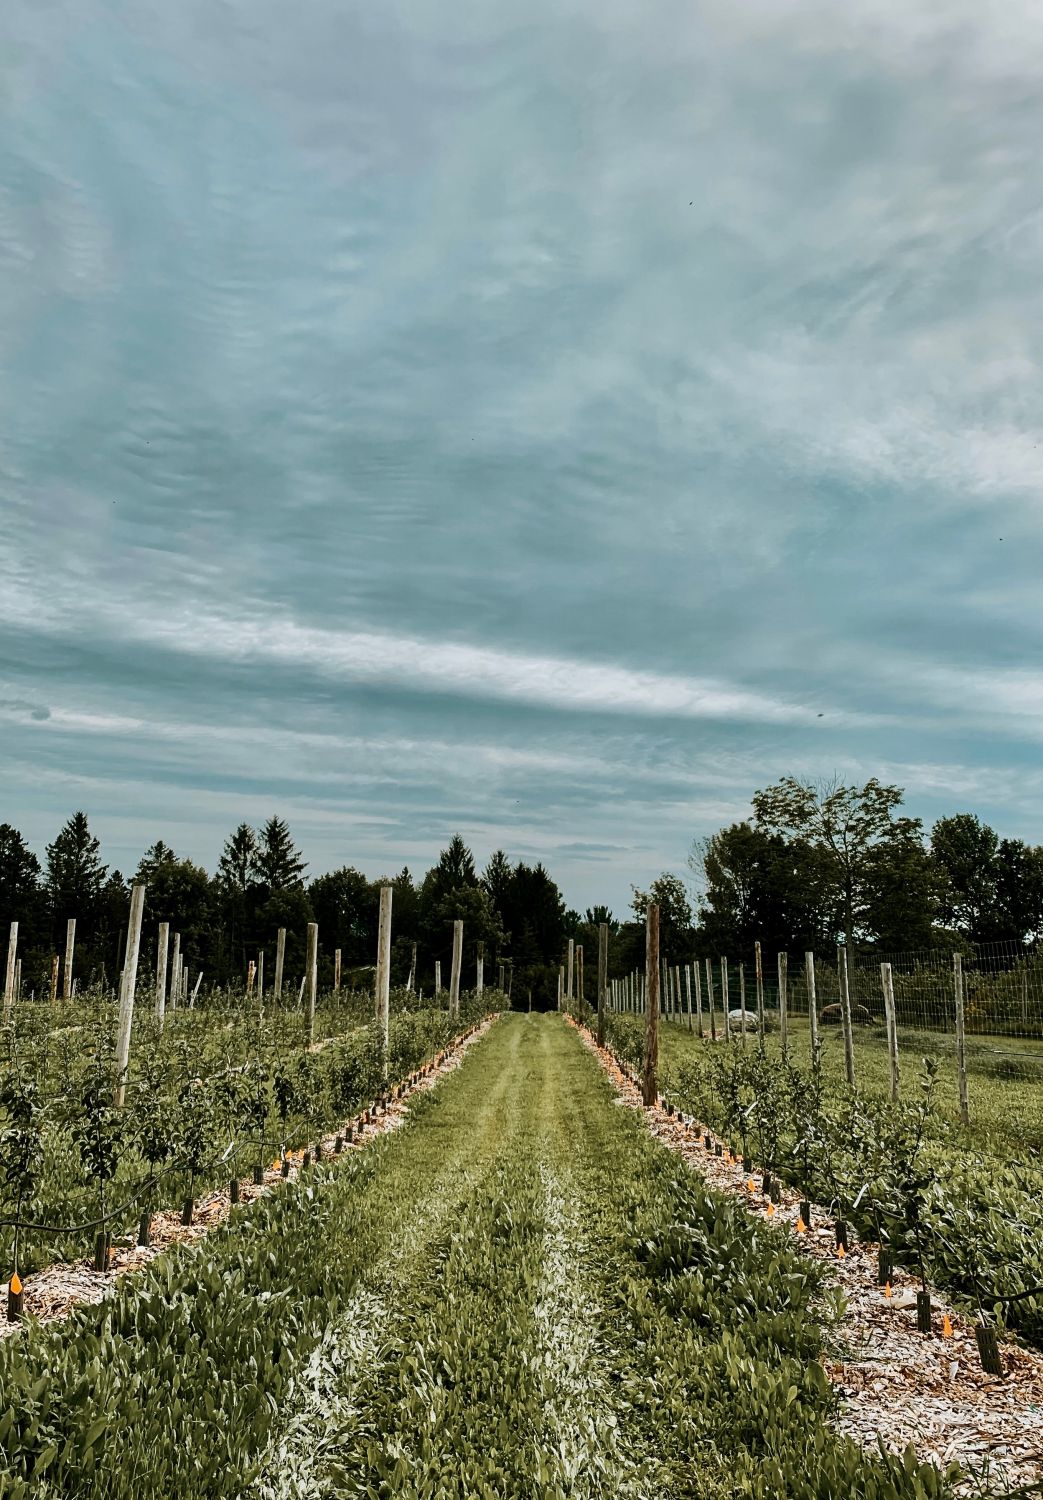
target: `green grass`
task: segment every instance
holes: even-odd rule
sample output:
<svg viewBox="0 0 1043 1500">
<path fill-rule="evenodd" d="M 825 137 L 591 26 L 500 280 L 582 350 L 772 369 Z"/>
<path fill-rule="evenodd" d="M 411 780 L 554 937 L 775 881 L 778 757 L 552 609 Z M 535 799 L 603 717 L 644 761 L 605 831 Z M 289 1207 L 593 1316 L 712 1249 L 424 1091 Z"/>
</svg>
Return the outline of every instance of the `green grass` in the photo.
<svg viewBox="0 0 1043 1500">
<path fill-rule="evenodd" d="M 168 1254 L 98 1308 L 81 1310 L 62 1328 L 32 1329 L 0 1350 L 0 1492 L 14 1500 L 196 1500 L 402 1497 L 406 1500 L 575 1500 L 606 1496 L 821 1500 L 848 1493 L 875 1500 L 948 1496 L 948 1484 L 936 1471 L 861 1451 L 832 1430 L 833 1395 L 816 1360 L 828 1306 L 818 1271 L 782 1232 L 750 1222 L 742 1205 L 715 1196 L 616 1099 L 602 1070 L 559 1016 L 508 1016 L 469 1052 L 461 1068 L 411 1107 L 410 1123 L 344 1163 L 311 1169 L 283 1193 L 258 1203 L 200 1245 Z"/>
</svg>

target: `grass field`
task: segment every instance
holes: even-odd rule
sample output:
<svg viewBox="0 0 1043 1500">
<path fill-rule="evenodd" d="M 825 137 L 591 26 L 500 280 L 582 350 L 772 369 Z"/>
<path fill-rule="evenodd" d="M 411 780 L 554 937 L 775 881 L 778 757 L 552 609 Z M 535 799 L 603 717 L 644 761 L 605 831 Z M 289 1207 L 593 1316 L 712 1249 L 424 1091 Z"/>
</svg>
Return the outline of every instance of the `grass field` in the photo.
<svg viewBox="0 0 1043 1500">
<path fill-rule="evenodd" d="M 64 1326 L 33 1328 L 0 1349 L 0 1492 L 14 1500 L 297 1499 L 335 1497 L 472 1500 L 476 1497 L 735 1497 L 893 1500 L 950 1493 L 938 1472 L 863 1453 L 832 1430 L 832 1392 L 816 1360 L 826 1313 L 819 1273 L 779 1231 L 752 1226 L 741 1204 L 715 1197 L 616 1100 L 606 1076 L 562 1017 L 506 1016 L 468 1052 L 459 1069 L 415 1103 L 406 1126 L 342 1163 L 311 1168 L 279 1195 L 241 1211 L 202 1244 L 168 1254 L 96 1308 L 77 1311 Z"/>
</svg>

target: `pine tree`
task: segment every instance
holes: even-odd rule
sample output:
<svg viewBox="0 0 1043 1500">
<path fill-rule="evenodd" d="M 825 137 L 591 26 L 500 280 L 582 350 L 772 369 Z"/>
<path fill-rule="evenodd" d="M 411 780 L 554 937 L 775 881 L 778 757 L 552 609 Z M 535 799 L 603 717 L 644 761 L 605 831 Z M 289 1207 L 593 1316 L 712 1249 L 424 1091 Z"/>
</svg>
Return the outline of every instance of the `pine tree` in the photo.
<svg viewBox="0 0 1043 1500">
<path fill-rule="evenodd" d="M 273 815 L 261 830 L 256 862 L 257 872 L 261 883 L 272 893 L 301 887 L 303 873 L 308 866 L 294 843 L 288 826 L 284 820 Z"/>
<path fill-rule="evenodd" d="M 491 855 L 482 877 L 482 883 L 489 894 L 496 910 L 504 917 L 512 883 L 513 871 L 505 851 L 498 849 Z"/>
<path fill-rule="evenodd" d="M 25 842 L 19 831 L 9 824 L 4 823 L 0 825 L 0 941 L 5 941 L 9 924 L 13 921 L 20 921 L 24 938 L 30 918 L 38 906 L 40 867 L 39 860 Z"/>
<path fill-rule="evenodd" d="M 151 885 L 160 871 L 177 863 L 175 852 L 161 840 L 158 840 L 146 850 L 139 864 L 135 877 L 135 882 Z"/>
<path fill-rule="evenodd" d="M 217 879 L 228 892 L 243 895 L 255 881 L 257 868 L 258 844 L 253 829 L 246 823 L 242 823 L 226 841 L 218 864 Z"/>
<path fill-rule="evenodd" d="M 59 921 L 72 916 L 82 920 L 90 918 L 97 909 L 108 868 L 100 860 L 100 841 L 91 834 L 86 813 L 76 812 L 63 827 L 46 851 L 47 871 L 45 883 L 52 915 Z"/>
</svg>

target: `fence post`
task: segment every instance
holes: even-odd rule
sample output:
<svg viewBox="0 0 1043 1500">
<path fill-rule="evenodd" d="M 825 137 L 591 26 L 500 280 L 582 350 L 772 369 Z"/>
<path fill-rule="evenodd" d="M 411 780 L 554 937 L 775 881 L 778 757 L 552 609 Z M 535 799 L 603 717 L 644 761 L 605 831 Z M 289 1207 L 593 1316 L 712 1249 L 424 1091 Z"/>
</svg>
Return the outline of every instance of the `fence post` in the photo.
<svg viewBox="0 0 1043 1500">
<path fill-rule="evenodd" d="M 264 950 L 260 949 L 258 957 L 257 982 L 258 982 L 258 995 L 259 999 L 263 1004 L 264 990 Z"/>
<path fill-rule="evenodd" d="M 577 943 L 576 950 L 576 999 L 578 1003 L 578 1013 L 582 1018 L 585 994 L 583 964 L 584 954 L 582 945 Z"/>
<path fill-rule="evenodd" d="M 777 957 L 778 997 L 781 1054 L 784 1061 L 788 1058 L 788 956 L 786 952 L 778 952 Z"/>
<path fill-rule="evenodd" d="M 563 1009 L 564 989 L 564 967 L 559 965 L 558 977 L 557 1000 L 557 1008 L 559 1012 Z"/>
<path fill-rule="evenodd" d="M 52 963 L 50 993 L 50 999 L 52 1003 L 57 999 L 60 962 L 58 954 L 54 954 L 52 958 Z"/>
<path fill-rule="evenodd" d="M 417 948 L 417 944 L 413 943 L 411 949 L 411 960 L 409 973 L 406 987 L 409 992 L 413 992 L 416 982 Z"/>
<path fill-rule="evenodd" d="M 341 948 L 336 948 L 334 952 L 334 993 L 338 998 L 341 990 L 342 976 L 342 952 Z"/>
<path fill-rule="evenodd" d="M 571 1009 L 573 997 L 575 947 L 574 938 L 569 938 L 567 949 L 567 972 L 565 998 L 566 1008 Z"/>
<path fill-rule="evenodd" d="M 75 945 L 76 923 L 76 918 L 69 918 L 67 924 L 67 932 L 64 965 L 62 999 L 70 999 L 73 995 L 73 966 Z"/>
<path fill-rule="evenodd" d="M 178 1006 L 180 987 L 181 964 L 180 951 L 180 934 L 175 932 L 174 936 L 171 965 L 171 993 L 172 1009 L 176 1010 Z"/>
<path fill-rule="evenodd" d="M 3 1011 L 3 1019 L 5 1026 L 8 1022 L 15 992 L 15 971 L 18 936 L 18 921 L 12 921 L 10 925 L 6 964 Z"/>
<path fill-rule="evenodd" d="M 694 960 L 692 965 L 693 977 L 695 989 L 697 1032 L 699 1038 L 704 1038 L 701 973 L 698 960 Z"/>
<path fill-rule="evenodd" d="M 955 1010 L 956 1053 L 959 1093 L 960 1115 L 961 1123 L 965 1126 L 969 1125 L 969 1101 L 966 1056 L 963 971 L 961 954 L 953 954 Z"/>
<path fill-rule="evenodd" d="M 390 973 L 390 965 L 393 887 L 384 885 L 380 890 L 376 976 L 376 1016 L 380 1037 L 385 1078 L 388 1070 Z"/>
<path fill-rule="evenodd" d="M 899 1060 L 892 969 L 890 963 L 880 963 L 881 978 L 890 1069 L 891 1098 L 896 1102 L 899 1097 Z"/>
<path fill-rule="evenodd" d="M 597 982 L 597 1040 L 599 1047 L 604 1047 L 605 1031 L 605 1011 L 608 1004 L 608 924 L 603 922 L 599 924 L 599 932 Z"/>
<path fill-rule="evenodd" d="M 167 980 L 167 965 L 169 941 L 169 922 L 160 922 L 158 931 L 158 935 L 155 988 L 156 1017 L 161 1030 L 165 1019 Z"/>
<path fill-rule="evenodd" d="M 484 992 L 484 941 L 479 941 L 477 945 L 476 980 L 476 992 L 478 997 L 481 998 Z"/>
<path fill-rule="evenodd" d="M 815 959 L 813 951 L 809 950 L 805 952 L 805 970 L 808 994 L 809 1018 L 812 1063 L 817 1066 L 819 1059 L 819 1040 L 816 987 Z"/>
<path fill-rule="evenodd" d="M 455 919 L 453 927 L 453 944 L 449 1008 L 451 1018 L 459 1019 L 460 991 L 464 924 L 462 919 Z"/>
<path fill-rule="evenodd" d="M 693 1030 L 692 989 L 691 976 L 691 971 L 692 967 L 691 963 L 686 963 L 684 967 L 687 1010 L 687 1020 L 689 1033 Z"/>
<path fill-rule="evenodd" d="M 435 992 L 436 996 L 440 995 L 442 991 L 441 966 L 440 960 L 435 960 Z"/>
<path fill-rule="evenodd" d="M 307 1030 L 309 1043 L 314 1041 L 315 1014 L 317 994 L 318 932 L 318 923 L 308 923 L 307 932 L 307 968 L 306 972 L 307 984 Z"/>
<path fill-rule="evenodd" d="M 710 1028 L 710 1036 L 712 1041 L 716 1041 L 716 1025 L 712 966 L 712 960 L 708 957 L 705 961 Z"/>
<path fill-rule="evenodd" d="M 741 1043 L 744 1049 L 747 1044 L 747 1017 L 745 983 L 745 968 L 744 963 L 740 962 L 738 967 L 739 979 Z"/>
<path fill-rule="evenodd" d="M 763 1054 L 765 1049 L 764 1018 L 764 996 L 762 954 L 761 944 L 759 940 L 754 943 L 756 1001 L 758 1028 L 758 1041 L 759 1051 Z"/>
<path fill-rule="evenodd" d="M 278 928 L 277 939 L 276 960 L 274 982 L 274 997 L 277 1001 L 282 995 L 286 942 L 286 927 Z"/>
<path fill-rule="evenodd" d="M 726 1041 L 732 1042 L 732 1035 L 730 1017 L 730 997 L 729 968 L 727 958 L 721 958 L 720 963 L 721 997 Z"/>
<path fill-rule="evenodd" d="M 848 946 L 839 944 L 837 950 L 845 1057 L 845 1062 L 847 1082 L 851 1087 L 855 1087 L 855 1071 L 849 973 L 848 968 Z"/>
<path fill-rule="evenodd" d="M 122 1108 L 125 1098 L 126 1074 L 128 1070 L 135 993 L 145 889 L 144 884 L 137 884 L 132 887 L 126 956 L 122 973 L 116 1057 L 117 1086 L 115 1104 Z"/>
<path fill-rule="evenodd" d="M 646 912 L 646 1026 L 643 1073 L 642 1078 L 642 1098 L 646 1106 L 654 1104 L 657 1100 L 659 996 L 659 905 L 648 901 Z"/>
</svg>

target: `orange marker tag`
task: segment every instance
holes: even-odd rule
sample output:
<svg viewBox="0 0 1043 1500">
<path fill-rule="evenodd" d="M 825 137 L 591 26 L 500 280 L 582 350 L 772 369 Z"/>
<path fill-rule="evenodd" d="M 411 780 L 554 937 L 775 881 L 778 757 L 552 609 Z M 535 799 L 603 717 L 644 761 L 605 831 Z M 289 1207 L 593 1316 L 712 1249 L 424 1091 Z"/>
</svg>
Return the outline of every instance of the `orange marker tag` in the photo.
<svg viewBox="0 0 1043 1500">
<path fill-rule="evenodd" d="M 766 1216 L 769 1217 L 773 1216 L 775 1212 L 775 1208 L 773 1203 L 769 1201 L 766 1207 Z"/>
<path fill-rule="evenodd" d="M 17 1296 L 22 1292 L 22 1283 L 16 1271 L 10 1279 L 9 1288 L 10 1292 Z"/>
<path fill-rule="evenodd" d="M 845 1259 L 846 1253 L 843 1244 L 839 1244 L 837 1248 L 837 1259 Z"/>
<path fill-rule="evenodd" d="M 795 1227 L 796 1233 L 803 1234 L 806 1232 L 806 1226 L 802 1218 L 798 1215 Z"/>
<path fill-rule="evenodd" d="M 751 1194 L 755 1192 L 755 1186 L 754 1181 L 751 1176 L 747 1183 L 747 1189 Z"/>
<path fill-rule="evenodd" d="M 888 1281 L 885 1286 L 883 1295 L 886 1299 L 890 1299 L 892 1296 L 892 1289 L 890 1281 Z"/>
<path fill-rule="evenodd" d="M 943 1317 L 942 1333 L 944 1338 L 949 1339 L 953 1338 L 953 1330 L 950 1318 L 947 1312 Z"/>
</svg>

